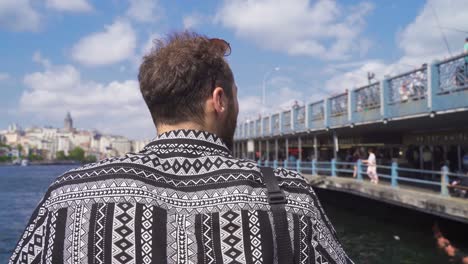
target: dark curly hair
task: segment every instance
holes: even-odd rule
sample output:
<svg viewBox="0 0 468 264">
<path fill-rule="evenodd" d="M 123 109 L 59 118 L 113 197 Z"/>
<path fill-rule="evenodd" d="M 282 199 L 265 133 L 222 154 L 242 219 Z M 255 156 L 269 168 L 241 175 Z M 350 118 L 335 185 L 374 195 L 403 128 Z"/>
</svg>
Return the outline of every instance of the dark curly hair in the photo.
<svg viewBox="0 0 468 264">
<path fill-rule="evenodd" d="M 142 95 L 149 109 L 155 124 L 167 124 L 172 125 L 182 122 L 191 121 L 204 125 L 204 103 L 215 87 L 222 87 L 232 101 L 234 78 L 232 72 L 224 57 L 230 48 L 227 42 L 217 39 L 211 39 L 193 32 L 185 32 L 169 34 L 165 39 L 154 39 L 154 47 L 148 54 L 143 57 L 143 61 L 140 67 L 138 78 Z"/>
</svg>

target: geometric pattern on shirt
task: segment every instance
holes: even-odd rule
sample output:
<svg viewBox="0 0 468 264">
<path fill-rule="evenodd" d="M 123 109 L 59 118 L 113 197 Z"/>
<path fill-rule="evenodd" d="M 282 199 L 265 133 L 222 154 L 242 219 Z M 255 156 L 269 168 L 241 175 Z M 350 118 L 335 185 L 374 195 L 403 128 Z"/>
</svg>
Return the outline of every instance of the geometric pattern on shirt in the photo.
<svg viewBox="0 0 468 264">
<path fill-rule="evenodd" d="M 173 221 L 169 220 L 170 222 L 170 233 L 171 241 L 168 240 L 168 257 L 175 263 L 195 263 L 191 260 L 195 255 L 196 250 L 193 250 L 194 241 L 188 236 L 188 230 L 192 228 L 194 224 L 190 220 L 186 215 L 180 214 L 173 214 Z"/>
<path fill-rule="evenodd" d="M 214 246 L 214 242 L 212 238 L 214 231 L 213 233 L 213 229 L 212 222 L 213 224 L 213 219 L 211 214 L 202 214 L 201 216 L 201 220 L 202 224 L 201 229 L 202 236 L 203 250 L 204 254 L 203 255 L 204 264 L 211 264 L 215 263 L 216 259 L 215 258 Z"/>
<path fill-rule="evenodd" d="M 253 209 L 261 209 L 262 204 L 267 205 L 267 197 L 264 189 L 258 188 L 252 188 L 248 186 L 235 186 L 222 189 L 203 190 L 189 193 L 170 189 L 148 186 L 136 181 L 129 179 L 114 179 L 104 181 L 84 183 L 59 188 L 53 191 L 50 198 L 45 203 L 45 207 L 51 207 L 55 210 L 64 207 L 76 205 L 77 202 L 82 203 L 114 203 L 135 201 L 150 204 L 184 213 L 191 213 L 195 211 L 200 213 L 205 212 L 240 209 L 245 209 L 249 207 Z M 297 210 L 304 207 L 303 201 L 291 201 L 290 207 Z"/>
<path fill-rule="evenodd" d="M 134 228 L 135 206 L 130 203 L 119 203 L 115 205 L 114 213 L 115 215 L 113 225 L 113 243 L 112 247 L 113 255 L 113 259 L 116 263 L 135 264 L 135 251 L 134 244 L 135 246 L 134 235 Z"/>
<path fill-rule="evenodd" d="M 242 224 L 242 220 L 240 212 L 233 211 L 229 211 L 222 214 L 220 218 L 220 230 L 221 246 L 223 253 L 223 259 L 224 263 L 232 263 L 236 264 L 245 263 L 245 258 L 243 240 Z"/>
<path fill-rule="evenodd" d="M 250 240 L 250 245 L 252 253 L 253 258 L 252 261 L 254 264 L 259 264 L 263 263 L 262 251 L 261 242 L 260 223 L 258 215 L 258 211 L 254 211 L 250 210 L 248 212 L 249 226 L 250 235 L 249 233 Z"/>
<path fill-rule="evenodd" d="M 152 260 L 152 241 L 153 233 L 152 235 L 153 221 L 153 206 L 149 206 L 145 204 L 144 203 L 143 208 L 141 223 L 141 243 L 142 259 L 144 264 L 150 264 Z"/>
<path fill-rule="evenodd" d="M 47 264 L 52 264 L 52 258 L 53 246 L 55 239 L 55 229 L 57 218 L 57 211 L 54 211 L 50 213 L 51 220 L 50 221 L 49 229 L 48 248 L 44 249 L 46 251 L 45 262 Z"/>
</svg>

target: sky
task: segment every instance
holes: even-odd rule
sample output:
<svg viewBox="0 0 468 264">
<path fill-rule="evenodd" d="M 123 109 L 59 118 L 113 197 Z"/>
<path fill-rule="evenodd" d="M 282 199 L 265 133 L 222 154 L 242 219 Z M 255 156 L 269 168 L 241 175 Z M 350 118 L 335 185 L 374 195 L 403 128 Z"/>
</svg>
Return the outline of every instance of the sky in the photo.
<svg viewBox="0 0 468 264">
<path fill-rule="evenodd" d="M 239 92 L 240 115 L 239 122 L 258 115 L 262 104 L 262 87 L 266 90 L 265 107 L 268 113 L 288 108 L 296 101 L 300 103 L 311 102 L 367 84 L 367 72 L 374 72 L 377 79 L 417 68 L 422 64 L 462 53 L 464 40 L 468 35 L 468 0 L 415 0 L 371 1 L 349 0 L 345 1 L 317 0 L 230 0 L 223 1 L 154 0 L 0 0 L 0 130 L 15 122 L 23 127 L 38 126 L 61 127 L 67 111 L 71 111 L 76 128 L 96 129 L 104 133 L 123 135 L 133 139 L 153 138 L 155 131 L 150 115 L 140 94 L 137 79 L 138 69 L 142 56 L 151 49 L 153 40 L 175 31 L 189 30 L 212 37 L 225 39 L 232 46 L 232 53 L 227 59 L 234 73 Z"/>
</svg>

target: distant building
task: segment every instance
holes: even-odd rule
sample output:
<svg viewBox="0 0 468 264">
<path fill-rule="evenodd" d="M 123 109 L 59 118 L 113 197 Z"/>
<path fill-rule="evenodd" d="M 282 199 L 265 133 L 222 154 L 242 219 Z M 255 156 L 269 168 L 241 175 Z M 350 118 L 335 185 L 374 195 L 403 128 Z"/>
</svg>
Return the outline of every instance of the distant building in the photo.
<svg viewBox="0 0 468 264">
<path fill-rule="evenodd" d="M 113 149 L 117 151 L 118 155 L 121 156 L 131 151 L 132 146 L 131 141 L 126 138 L 122 137 L 116 137 L 115 139 L 114 137 L 111 143 Z"/>
<path fill-rule="evenodd" d="M 68 132 L 72 132 L 73 130 L 73 122 L 70 112 L 67 112 L 66 119 L 65 117 L 64 124 L 64 131 Z"/>
<path fill-rule="evenodd" d="M 143 150 L 143 148 L 151 141 L 149 140 L 135 140 L 133 141 L 132 142 L 132 152 L 139 152 L 139 151 Z"/>
<path fill-rule="evenodd" d="M 20 154 L 27 156 L 32 154 L 41 156 L 45 159 L 51 160 L 55 159 L 58 151 L 63 151 L 67 156 L 70 151 L 76 147 L 80 147 L 85 151 L 86 155 L 94 156 L 99 159 L 114 156 L 121 156 L 131 151 L 136 152 L 140 151 L 150 141 L 146 140 L 132 141 L 125 137 L 112 135 L 104 135 L 95 130 L 79 130 L 73 127 L 73 121 L 70 113 L 68 112 L 64 120 L 64 128 L 54 128 L 49 126 L 41 127 L 31 127 L 23 130 L 16 124 L 9 125 L 7 130 L 0 130 L 0 142 L 3 142 L 13 148 L 17 148 L 18 144 L 22 146 Z"/>
</svg>

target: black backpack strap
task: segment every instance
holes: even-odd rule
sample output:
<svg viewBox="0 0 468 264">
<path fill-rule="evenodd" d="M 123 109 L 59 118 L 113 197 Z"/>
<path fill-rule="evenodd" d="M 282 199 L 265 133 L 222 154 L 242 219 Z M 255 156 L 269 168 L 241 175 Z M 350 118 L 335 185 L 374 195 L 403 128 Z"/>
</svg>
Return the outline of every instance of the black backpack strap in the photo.
<svg viewBox="0 0 468 264">
<path fill-rule="evenodd" d="M 262 173 L 266 184 L 267 189 L 268 201 L 271 207 L 273 218 L 274 229 L 276 234 L 276 239 L 277 251 L 278 263 L 294 263 L 292 251 L 291 241 L 288 229 L 288 225 L 287 216 L 285 208 L 285 205 L 287 202 L 286 198 L 283 192 L 280 188 L 276 177 L 272 168 L 268 167 L 259 167 Z"/>
</svg>

